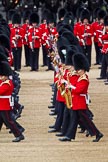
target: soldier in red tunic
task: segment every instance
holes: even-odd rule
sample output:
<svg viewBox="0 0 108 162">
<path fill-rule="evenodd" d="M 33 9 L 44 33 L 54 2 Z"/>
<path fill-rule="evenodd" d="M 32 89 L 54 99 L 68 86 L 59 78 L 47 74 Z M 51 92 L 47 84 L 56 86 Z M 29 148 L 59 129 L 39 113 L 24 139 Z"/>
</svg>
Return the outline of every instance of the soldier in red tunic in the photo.
<svg viewBox="0 0 108 162">
<path fill-rule="evenodd" d="M 22 27 L 24 31 L 24 37 L 23 42 L 24 46 L 25 58 L 25 67 L 30 66 L 30 57 L 29 44 L 28 36 L 29 24 L 29 17 L 31 13 L 31 11 L 30 10 L 26 10 L 24 14 L 23 19 L 24 25 L 23 23 Z"/>
<path fill-rule="evenodd" d="M 30 17 L 30 27 L 28 33 L 29 44 L 30 50 L 30 60 L 31 70 L 29 71 L 38 71 L 39 67 L 39 51 L 41 44 L 41 35 L 42 37 L 41 31 L 38 25 L 39 23 L 39 17 L 37 13 L 35 12 L 31 14 Z"/>
<path fill-rule="evenodd" d="M 18 142 L 25 139 L 24 138 L 24 137 L 22 133 L 18 128 L 16 123 L 15 122 L 11 117 L 11 113 L 12 107 L 13 105 L 11 96 L 14 88 L 12 81 L 12 80 L 9 79 L 9 76 L 12 75 L 12 71 L 8 63 L 4 61 L 3 61 L 1 62 L 0 63 L 0 130 L 1 130 L 3 123 L 9 128 L 10 128 L 11 131 L 14 135 L 16 138 L 11 142 Z"/>
<path fill-rule="evenodd" d="M 89 82 L 88 75 L 87 76 L 86 71 L 89 71 L 89 64 L 87 58 L 82 54 L 75 54 L 73 57 L 73 61 L 74 67 L 76 71 L 79 76 L 77 82 L 75 86 L 71 85 L 70 86 L 72 89 L 72 109 L 73 111 L 72 116 L 69 127 L 68 126 L 68 131 L 66 133 L 64 138 L 61 138 L 58 140 L 63 141 L 71 141 L 72 138 L 74 140 L 76 135 L 77 127 L 80 119 L 82 120 L 84 125 L 89 132 L 91 136 L 96 136 L 96 139 L 93 140 L 93 142 L 98 142 L 103 136 L 103 134 L 98 130 L 94 124 L 89 118 L 87 114 L 87 108 L 88 110 L 87 103 L 87 98 Z"/>
<path fill-rule="evenodd" d="M 19 71 L 21 70 L 21 63 L 22 51 L 22 47 L 24 34 L 24 30 L 20 27 L 21 21 L 21 16 L 17 13 L 16 12 L 13 16 L 12 20 L 13 26 L 11 29 L 11 46 L 13 54 L 14 60 L 14 64 L 13 62 L 14 66 L 14 70 Z"/>
<path fill-rule="evenodd" d="M 90 19 L 90 14 L 88 10 L 87 9 L 83 9 L 85 10 L 82 10 L 81 15 L 81 19 L 82 23 L 79 27 L 79 32 L 80 44 L 83 50 L 84 55 L 86 56 L 89 62 L 90 67 L 91 65 L 91 56 L 92 42 L 92 38 L 93 34 L 91 24 L 89 23 Z"/>
</svg>

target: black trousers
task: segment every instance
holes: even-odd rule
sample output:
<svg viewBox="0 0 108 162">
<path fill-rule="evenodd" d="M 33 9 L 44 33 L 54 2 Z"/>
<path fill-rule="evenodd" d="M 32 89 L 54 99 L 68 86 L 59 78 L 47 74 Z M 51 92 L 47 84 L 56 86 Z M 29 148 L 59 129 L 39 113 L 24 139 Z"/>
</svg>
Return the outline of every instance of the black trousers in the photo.
<svg viewBox="0 0 108 162">
<path fill-rule="evenodd" d="M 84 54 L 87 58 L 90 66 L 91 66 L 91 52 L 92 46 L 90 45 L 85 45 L 87 46 L 82 46 L 82 49 Z"/>
<path fill-rule="evenodd" d="M 22 51 L 22 47 L 18 47 L 16 48 L 12 48 L 13 56 L 14 60 L 13 64 L 14 66 L 14 70 L 16 70 L 16 71 L 21 69 L 21 63 Z"/>
<path fill-rule="evenodd" d="M 51 58 L 47 55 L 47 65 L 49 70 L 50 70 L 54 69 L 52 67 L 51 61 Z"/>
<path fill-rule="evenodd" d="M 98 46 L 99 54 L 99 62 L 100 66 L 102 63 L 102 59 L 103 55 L 101 51 L 102 49 L 102 47 Z"/>
<path fill-rule="evenodd" d="M 47 51 L 46 47 L 42 45 L 43 57 L 43 65 L 46 66 L 47 64 Z"/>
<path fill-rule="evenodd" d="M 57 89 L 57 84 L 54 84 L 54 90 L 53 103 L 54 107 L 56 105 L 56 101 Z"/>
<path fill-rule="evenodd" d="M 30 60 L 31 70 L 38 70 L 39 68 L 39 48 L 34 48 L 34 51 L 31 50 L 30 55 Z"/>
<path fill-rule="evenodd" d="M 26 66 L 30 66 L 30 55 L 29 46 L 28 45 L 24 45 L 25 55 L 25 64 Z"/>
<path fill-rule="evenodd" d="M 96 55 L 96 64 L 99 64 L 100 62 L 100 57 L 98 44 L 97 42 L 94 42 L 95 49 Z"/>
<path fill-rule="evenodd" d="M 54 128 L 57 130 L 60 130 L 61 128 L 62 123 L 63 121 L 63 117 L 65 105 L 64 102 L 59 102 L 58 100 L 57 109 L 57 118 L 56 119 Z"/>
<path fill-rule="evenodd" d="M 102 57 L 102 66 L 100 76 L 103 78 L 107 78 L 108 80 L 108 54 L 103 54 Z"/>
<path fill-rule="evenodd" d="M 65 106 L 64 112 L 62 125 L 61 132 L 65 135 L 66 134 L 69 127 L 70 121 L 70 120 L 72 117 L 72 109 L 69 109 Z"/>
<path fill-rule="evenodd" d="M 15 122 L 12 120 L 11 116 L 10 112 L 11 114 L 11 111 L 0 111 L 0 130 L 1 130 L 3 123 L 9 128 L 10 128 L 10 129 L 13 133 L 15 137 L 19 137 L 21 134 L 21 133 L 18 128 Z"/>
<path fill-rule="evenodd" d="M 95 125 L 89 118 L 87 114 L 86 110 L 73 110 L 72 114 L 72 118 L 71 118 L 67 133 L 65 135 L 70 138 L 73 139 L 75 139 L 77 128 L 80 118 L 83 122 L 83 124 L 85 127 L 89 132 L 91 136 L 98 135 L 100 133 L 98 129 L 97 129 Z"/>
</svg>

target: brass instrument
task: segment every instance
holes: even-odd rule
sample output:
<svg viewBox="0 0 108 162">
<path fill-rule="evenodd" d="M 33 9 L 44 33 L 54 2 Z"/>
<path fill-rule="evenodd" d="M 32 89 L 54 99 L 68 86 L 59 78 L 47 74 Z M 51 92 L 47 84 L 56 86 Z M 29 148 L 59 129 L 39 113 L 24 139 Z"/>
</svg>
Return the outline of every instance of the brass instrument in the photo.
<svg viewBox="0 0 108 162">
<path fill-rule="evenodd" d="M 62 83 L 59 87 L 61 95 L 65 98 L 67 108 L 70 109 L 72 108 L 72 100 L 71 89 L 69 88 L 66 89 L 65 87 L 65 83 Z M 68 83 L 70 83 L 69 80 L 69 76 L 68 76 L 70 72 L 67 74 L 67 79 Z"/>
</svg>

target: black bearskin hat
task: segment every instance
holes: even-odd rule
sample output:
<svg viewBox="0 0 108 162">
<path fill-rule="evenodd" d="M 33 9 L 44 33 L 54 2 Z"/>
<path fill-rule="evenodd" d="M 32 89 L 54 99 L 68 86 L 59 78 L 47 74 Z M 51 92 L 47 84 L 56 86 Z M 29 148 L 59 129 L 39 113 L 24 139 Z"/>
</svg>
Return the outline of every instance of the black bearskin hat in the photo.
<svg viewBox="0 0 108 162">
<path fill-rule="evenodd" d="M 31 12 L 30 19 L 30 24 L 35 23 L 39 24 L 39 16 L 37 12 L 33 12 L 32 14 Z"/>
<path fill-rule="evenodd" d="M 79 53 L 79 51 L 78 47 L 74 45 L 70 45 L 69 47 L 68 45 L 67 51 L 65 63 L 67 65 L 73 65 L 73 62 L 72 57 L 75 53 Z"/>
<path fill-rule="evenodd" d="M 104 19 L 104 18 L 106 14 L 106 13 L 103 9 L 99 9 L 101 10 L 98 10 L 97 16 L 98 14 L 98 20 L 103 19 Z"/>
<path fill-rule="evenodd" d="M 42 23 L 44 19 L 45 20 L 48 22 L 48 18 L 50 14 L 50 10 L 46 9 L 44 9 L 42 13 L 41 20 Z"/>
<path fill-rule="evenodd" d="M 12 24 L 21 24 L 21 15 L 19 13 L 15 13 L 12 17 Z"/>
<path fill-rule="evenodd" d="M 8 76 L 12 75 L 12 70 L 8 62 L 5 61 L 1 61 L 3 62 L 0 62 L 0 75 Z"/>
<path fill-rule="evenodd" d="M 15 9 L 12 9 L 8 11 L 8 22 L 10 19 L 11 21 L 13 16 L 16 12 L 16 10 Z"/>
<path fill-rule="evenodd" d="M 55 18 L 53 13 L 50 12 L 50 13 L 48 17 L 48 23 L 56 23 L 56 18 Z"/>
<path fill-rule="evenodd" d="M 77 21 L 79 21 L 80 15 L 82 11 L 83 9 L 84 11 L 84 7 L 79 7 L 78 9 L 77 7 L 76 14 Z"/>
<path fill-rule="evenodd" d="M 89 63 L 85 55 L 84 54 L 76 53 L 77 54 L 73 55 L 72 59 L 73 61 L 73 63 L 75 70 L 84 70 L 88 72 L 89 72 Z"/>
<path fill-rule="evenodd" d="M 72 12 L 67 12 L 64 17 L 63 23 L 64 22 L 66 24 L 71 25 L 73 28 L 74 24 L 74 17 Z"/>
<path fill-rule="evenodd" d="M 66 10 L 63 8 L 61 8 L 58 12 L 58 19 L 61 20 L 59 19 L 64 18 L 65 14 L 66 14 Z"/>
<path fill-rule="evenodd" d="M 7 38 L 6 34 L 0 34 L 0 45 L 1 45 L 7 49 L 10 50 L 10 41 L 8 37 Z"/>
<path fill-rule="evenodd" d="M 98 17 L 98 12 L 100 9 L 98 6 L 95 10 L 94 8 L 93 15 L 93 19 L 99 18 Z"/>
<path fill-rule="evenodd" d="M 31 12 L 31 10 L 25 10 L 24 14 L 23 15 L 23 22 L 25 23 L 26 20 L 30 20 L 29 19 Z"/>
<path fill-rule="evenodd" d="M 104 18 L 104 25 L 107 26 L 108 26 L 108 16 L 107 14 Z"/>
<path fill-rule="evenodd" d="M 85 9 L 81 11 L 81 16 L 80 16 L 82 23 L 84 19 L 88 19 L 89 22 L 90 20 L 90 13 L 88 9 Z"/>
<path fill-rule="evenodd" d="M 0 61 L 8 61 L 8 59 L 7 58 L 8 54 L 5 48 L 1 46 L 0 47 Z"/>
</svg>

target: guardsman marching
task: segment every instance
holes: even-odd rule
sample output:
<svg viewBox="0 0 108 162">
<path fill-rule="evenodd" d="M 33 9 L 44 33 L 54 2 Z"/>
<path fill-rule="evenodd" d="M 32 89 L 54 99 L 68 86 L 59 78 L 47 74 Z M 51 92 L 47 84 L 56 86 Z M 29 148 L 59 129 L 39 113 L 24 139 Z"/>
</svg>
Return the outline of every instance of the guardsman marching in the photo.
<svg viewBox="0 0 108 162">
<path fill-rule="evenodd" d="M 90 14 L 88 10 L 87 9 L 83 9 L 85 10 L 82 10 L 81 15 L 81 19 L 82 23 L 79 27 L 79 35 L 81 43 L 80 44 L 83 50 L 84 55 L 86 56 L 89 62 L 90 67 L 91 65 L 91 56 L 92 42 L 92 38 L 93 34 L 91 25 L 89 24 L 90 18 Z"/>
<path fill-rule="evenodd" d="M 12 103 L 11 97 L 14 87 L 12 82 L 13 81 L 9 79 L 9 76 L 12 75 L 12 71 L 9 65 L 6 61 L 1 61 L 0 64 L 0 130 L 1 130 L 3 123 L 9 128 L 16 138 L 13 140 L 11 141 L 14 142 L 21 142 L 19 141 L 24 140 L 24 137 L 22 133 L 18 128 L 16 123 L 15 122 L 11 117 Z"/>
<path fill-rule="evenodd" d="M 39 51 L 41 44 L 41 35 L 42 37 L 41 31 L 38 25 L 39 23 L 39 17 L 37 13 L 35 12 L 33 12 L 30 16 L 30 27 L 28 33 L 29 44 L 30 50 L 30 60 L 31 70 L 29 71 L 38 71 L 39 67 Z"/>
<path fill-rule="evenodd" d="M 31 11 L 30 10 L 26 10 L 24 14 L 23 19 L 24 25 L 23 23 L 22 27 L 24 31 L 24 37 L 23 42 L 24 46 L 25 58 L 25 67 L 30 66 L 30 56 L 29 43 L 28 37 L 29 23 L 29 17 L 31 13 Z"/>
<path fill-rule="evenodd" d="M 75 140 L 77 128 L 79 121 L 79 119 L 82 120 L 86 128 L 89 132 L 91 136 L 96 136 L 96 138 L 92 141 L 94 142 L 98 142 L 103 136 L 103 135 L 96 127 L 89 117 L 88 118 L 87 111 L 88 107 L 87 106 L 88 101 L 87 100 L 87 96 L 89 83 L 88 74 L 87 76 L 86 71 L 89 71 L 89 64 L 87 59 L 84 54 L 79 53 L 81 54 L 75 54 L 73 57 L 73 64 L 76 71 L 79 77 L 78 78 L 75 86 L 72 85 L 72 84 L 69 86 L 72 90 L 72 111 L 73 109 L 72 115 L 72 119 L 70 123 L 67 131 L 65 135 L 65 137 L 58 139 L 61 141 L 68 141 Z"/>
<path fill-rule="evenodd" d="M 10 37 L 11 41 L 11 46 L 13 54 L 14 60 L 13 65 L 14 63 L 14 70 L 19 71 L 21 70 L 21 65 L 22 49 L 23 39 L 24 35 L 24 31 L 20 26 L 21 22 L 21 18 L 20 14 L 16 13 L 13 15 L 12 21 L 13 27 L 11 29 L 11 39 Z"/>
</svg>

